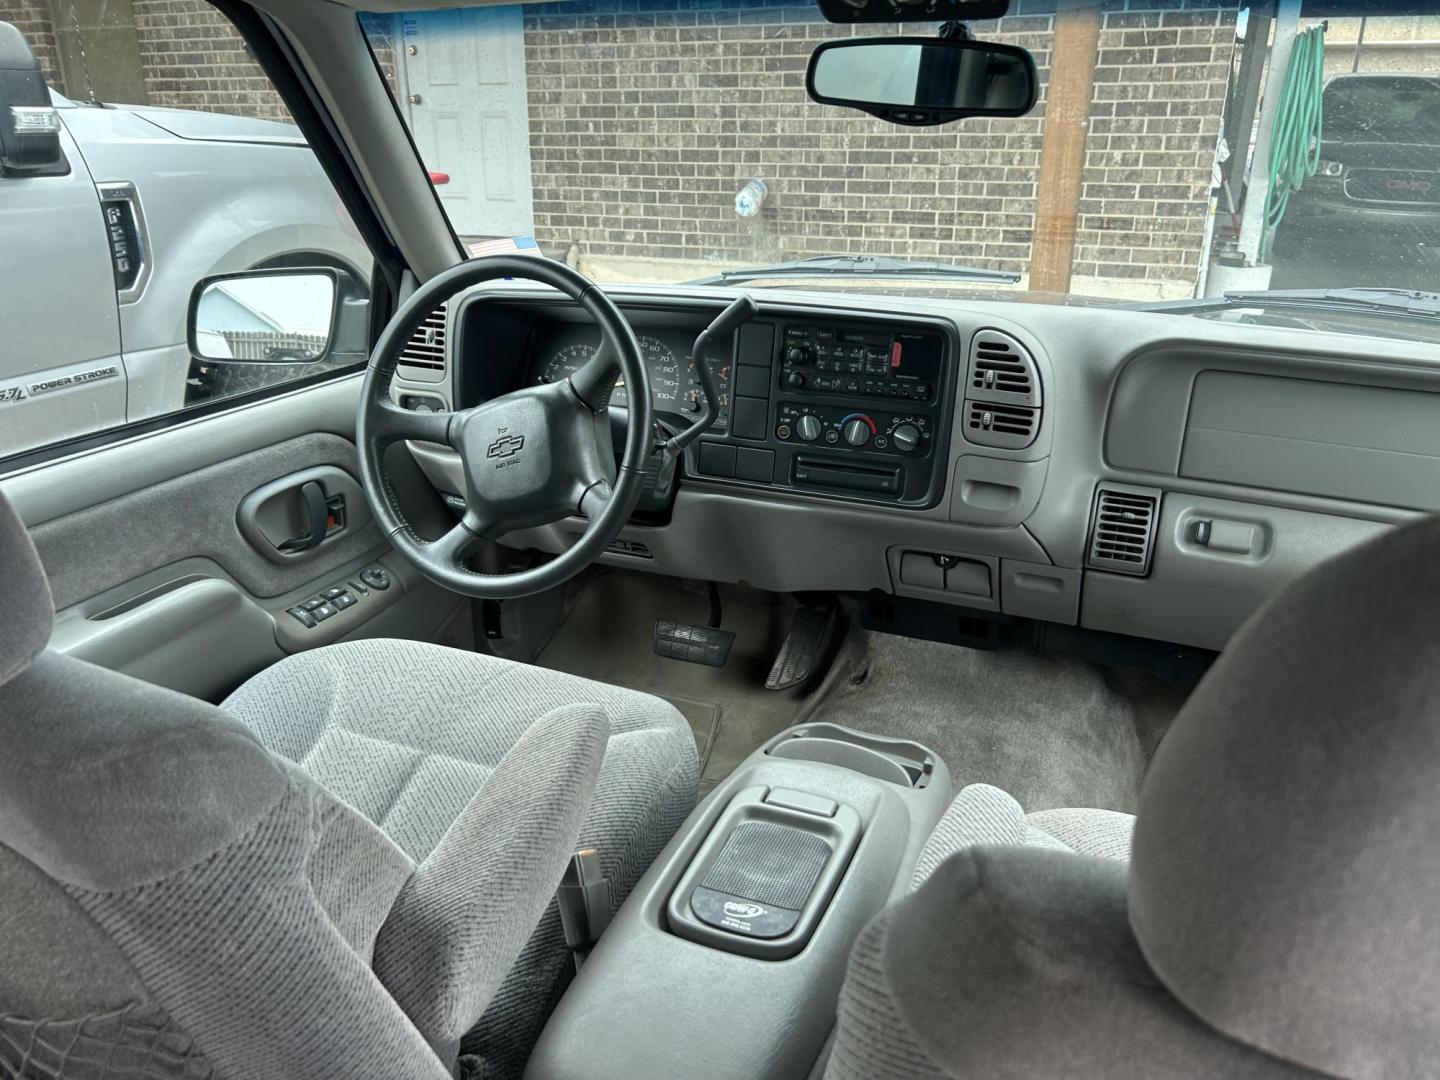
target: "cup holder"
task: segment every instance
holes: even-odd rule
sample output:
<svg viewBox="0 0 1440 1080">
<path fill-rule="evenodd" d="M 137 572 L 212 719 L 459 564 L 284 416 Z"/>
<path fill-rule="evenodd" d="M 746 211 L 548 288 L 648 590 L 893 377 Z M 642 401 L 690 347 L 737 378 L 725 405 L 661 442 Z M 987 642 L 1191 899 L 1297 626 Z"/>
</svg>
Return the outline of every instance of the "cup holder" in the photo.
<svg viewBox="0 0 1440 1080">
<path fill-rule="evenodd" d="M 783 732 L 765 747 L 765 753 L 776 758 L 833 764 L 872 778 L 915 790 L 927 788 L 934 777 L 936 757 L 919 743 L 876 736 L 828 723 L 812 723 L 798 726 Z"/>
</svg>

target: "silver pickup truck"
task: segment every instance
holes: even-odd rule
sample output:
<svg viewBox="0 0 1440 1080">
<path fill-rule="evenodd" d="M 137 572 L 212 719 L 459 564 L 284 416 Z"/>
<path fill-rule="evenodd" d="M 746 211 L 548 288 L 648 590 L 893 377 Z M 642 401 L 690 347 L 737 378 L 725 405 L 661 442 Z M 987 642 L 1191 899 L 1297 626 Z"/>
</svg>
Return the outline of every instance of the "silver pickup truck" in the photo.
<svg viewBox="0 0 1440 1080">
<path fill-rule="evenodd" d="M 367 291 L 371 256 L 297 127 L 286 123 L 178 109 L 74 102 L 44 87 L 32 55 L 12 26 L 0 22 L 0 80 L 0 283 L 0 457 L 166 413 L 200 401 L 295 377 L 297 364 L 196 363 L 186 343 L 187 304 L 196 282 L 211 275 L 257 267 L 319 265 L 337 268 L 355 300 Z M 43 141 L 55 160 L 25 160 Z"/>
</svg>

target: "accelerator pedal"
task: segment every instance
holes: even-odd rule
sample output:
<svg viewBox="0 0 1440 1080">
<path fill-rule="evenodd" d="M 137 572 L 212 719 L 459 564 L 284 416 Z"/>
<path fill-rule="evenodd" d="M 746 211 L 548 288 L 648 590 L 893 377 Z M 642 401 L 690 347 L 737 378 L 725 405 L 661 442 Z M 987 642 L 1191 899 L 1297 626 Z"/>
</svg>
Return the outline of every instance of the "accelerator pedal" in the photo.
<svg viewBox="0 0 1440 1080">
<path fill-rule="evenodd" d="M 735 639 L 734 632 L 719 629 L 722 619 L 721 601 L 718 588 L 712 581 L 708 586 L 710 609 L 709 626 L 703 626 L 659 618 L 655 624 L 654 652 L 661 657 L 721 668 L 727 661 Z"/>
<path fill-rule="evenodd" d="M 833 615 L 833 608 L 799 607 L 796 611 L 790 628 L 773 663 L 765 684 L 767 690 L 784 690 L 806 683 L 818 669 Z"/>
</svg>

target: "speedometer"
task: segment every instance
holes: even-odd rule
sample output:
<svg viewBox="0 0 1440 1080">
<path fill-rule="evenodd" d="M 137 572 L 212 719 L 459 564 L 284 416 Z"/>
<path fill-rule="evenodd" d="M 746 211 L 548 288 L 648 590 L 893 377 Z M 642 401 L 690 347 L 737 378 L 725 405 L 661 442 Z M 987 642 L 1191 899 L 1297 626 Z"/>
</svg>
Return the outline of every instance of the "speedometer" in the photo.
<svg viewBox="0 0 1440 1080">
<path fill-rule="evenodd" d="M 668 407 L 679 399 L 681 390 L 681 362 L 673 350 L 658 338 L 641 334 L 637 339 L 650 381 L 652 399 L 657 407 Z M 597 349 L 595 345 L 579 343 L 563 347 L 546 360 L 540 368 L 537 381 L 543 383 L 557 382 L 568 378 L 593 357 Z M 629 403 L 623 375 L 617 382 L 609 404 L 625 408 Z"/>
</svg>

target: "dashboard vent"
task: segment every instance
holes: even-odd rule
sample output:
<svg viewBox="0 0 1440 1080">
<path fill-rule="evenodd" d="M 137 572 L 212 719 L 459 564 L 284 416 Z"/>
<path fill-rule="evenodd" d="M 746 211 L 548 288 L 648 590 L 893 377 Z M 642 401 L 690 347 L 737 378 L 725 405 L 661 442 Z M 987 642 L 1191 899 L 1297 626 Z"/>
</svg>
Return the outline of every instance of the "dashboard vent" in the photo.
<svg viewBox="0 0 1440 1080">
<path fill-rule="evenodd" d="M 1103 485 L 1097 491 L 1092 521 L 1087 565 L 1094 569 L 1139 576 L 1148 575 L 1157 522 L 1160 494 L 1159 490 L 1116 485 Z"/>
<path fill-rule="evenodd" d="M 980 330 L 972 340 L 967 376 L 968 380 L 967 396 L 978 399 L 1015 402 L 1039 407 L 1041 403 L 1040 384 L 1034 360 L 1026 349 L 1016 339 L 998 330 Z"/>
<path fill-rule="evenodd" d="M 967 400 L 965 404 L 966 415 L 965 434 L 969 441 L 981 445 L 1006 449 L 1023 449 L 1034 441 L 1039 418 L 1039 409 L 1021 405 L 998 404 Z"/>
<path fill-rule="evenodd" d="M 402 379 L 430 382 L 440 381 L 446 368 L 446 308 L 442 303 L 417 328 L 402 351 L 397 364 L 397 372 Z"/>
</svg>

